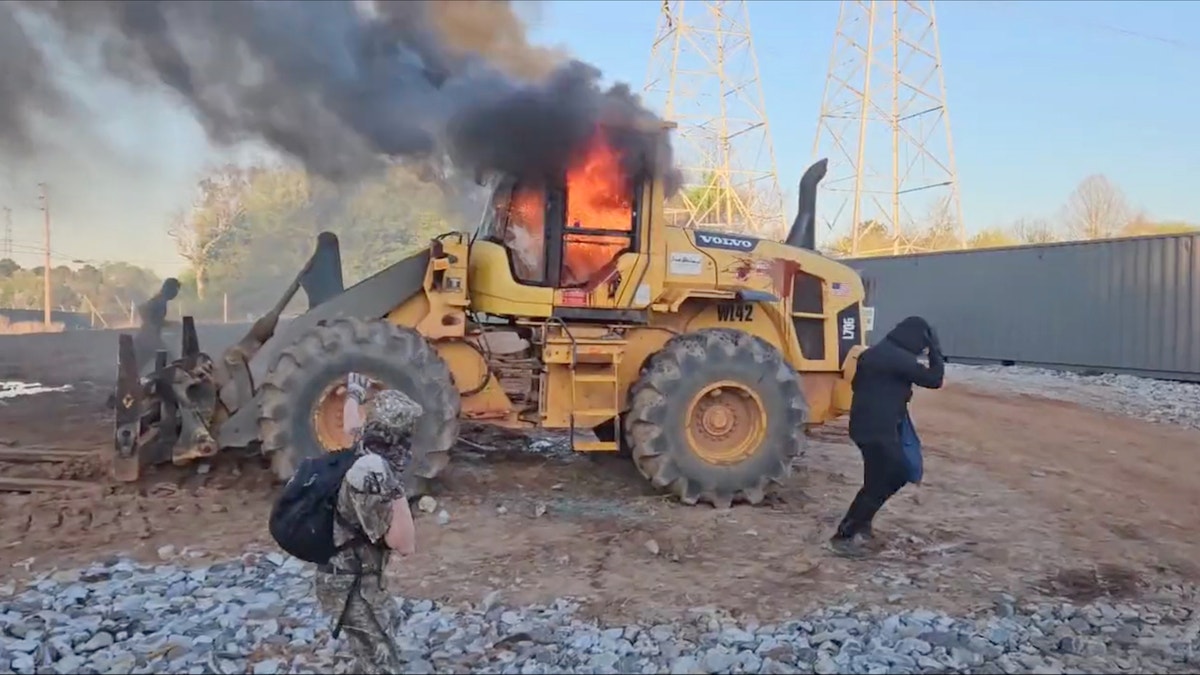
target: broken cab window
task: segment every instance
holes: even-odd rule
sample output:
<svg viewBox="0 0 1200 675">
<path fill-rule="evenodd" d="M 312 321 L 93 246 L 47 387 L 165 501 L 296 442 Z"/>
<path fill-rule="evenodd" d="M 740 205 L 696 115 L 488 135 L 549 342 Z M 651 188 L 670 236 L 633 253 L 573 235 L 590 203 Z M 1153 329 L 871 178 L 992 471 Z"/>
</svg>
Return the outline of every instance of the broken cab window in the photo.
<svg viewBox="0 0 1200 675">
<path fill-rule="evenodd" d="M 478 234 L 480 238 L 492 241 L 503 244 L 503 233 L 508 217 L 509 204 L 514 183 L 510 178 L 494 184 L 489 204 L 482 220 Z"/>
<path fill-rule="evenodd" d="M 592 172 L 568 173 L 567 220 L 564 236 L 562 286 L 585 286 L 603 276 L 602 271 L 623 253 L 633 249 L 632 243 L 635 215 L 633 182 L 622 177 L 603 173 Z"/>
<path fill-rule="evenodd" d="M 536 284 L 545 282 L 545 223 L 546 201 L 544 189 L 540 186 L 518 185 L 513 188 L 507 207 L 507 215 L 501 243 L 508 249 L 514 277 L 522 283 Z"/>
<path fill-rule="evenodd" d="M 602 269 L 617 258 L 620 254 L 630 249 L 630 240 L 628 236 L 620 236 L 577 234 L 569 230 L 565 233 L 562 286 L 567 287 L 587 286 L 591 281 L 597 281 Z"/>
</svg>

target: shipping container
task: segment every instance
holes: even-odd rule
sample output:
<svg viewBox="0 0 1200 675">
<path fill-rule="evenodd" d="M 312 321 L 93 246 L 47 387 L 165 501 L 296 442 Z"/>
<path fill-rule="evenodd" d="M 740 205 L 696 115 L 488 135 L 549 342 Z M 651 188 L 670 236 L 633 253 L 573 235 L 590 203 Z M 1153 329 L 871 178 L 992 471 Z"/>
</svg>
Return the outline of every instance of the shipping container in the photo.
<svg viewBox="0 0 1200 675">
<path fill-rule="evenodd" d="M 1200 381 L 1200 233 L 933 253 L 845 260 L 864 277 L 868 304 L 876 309 L 870 340 L 873 345 L 896 323 L 908 315 L 924 316 L 937 328 L 944 352 L 956 362 L 1017 364 L 1068 370 L 1126 373 L 1155 378 Z"/>
</svg>

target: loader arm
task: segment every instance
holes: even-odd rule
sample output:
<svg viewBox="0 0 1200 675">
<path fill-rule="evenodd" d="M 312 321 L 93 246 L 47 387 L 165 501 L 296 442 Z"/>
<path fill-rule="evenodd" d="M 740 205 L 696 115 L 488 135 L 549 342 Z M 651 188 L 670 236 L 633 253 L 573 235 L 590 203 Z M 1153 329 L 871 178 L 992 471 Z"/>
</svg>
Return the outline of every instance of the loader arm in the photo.
<svg viewBox="0 0 1200 675">
<path fill-rule="evenodd" d="M 256 390 L 276 361 L 281 351 L 296 341 L 309 330 L 323 322 L 342 317 L 365 319 L 377 319 L 386 315 L 397 306 L 422 291 L 431 255 L 430 249 L 426 248 L 388 267 L 337 295 L 317 304 L 304 314 L 292 320 L 278 333 L 268 339 L 251 357 L 248 364 L 248 372 L 252 387 Z M 220 425 L 217 440 L 220 447 L 245 447 L 258 440 L 258 405 L 249 397 L 240 397 L 236 406 L 230 406 L 232 415 Z"/>
<path fill-rule="evenodd" d="M 251 374 L 255 382 L 259 382 L 272 365 L 282 349 L 291 344 L 308 330 L 322 322 L 339 317 L 351 317 L 363 319 L 376 319 L 384 316 L 397 306 L 421 291 L 430 257 L 430 249 L 423 249 L 347 289 L 341 294 L 318 305 L 314 308 L 289 322 L 281 332 L 267 342 L 252 359 L 250 363 Z"/>
</svg>

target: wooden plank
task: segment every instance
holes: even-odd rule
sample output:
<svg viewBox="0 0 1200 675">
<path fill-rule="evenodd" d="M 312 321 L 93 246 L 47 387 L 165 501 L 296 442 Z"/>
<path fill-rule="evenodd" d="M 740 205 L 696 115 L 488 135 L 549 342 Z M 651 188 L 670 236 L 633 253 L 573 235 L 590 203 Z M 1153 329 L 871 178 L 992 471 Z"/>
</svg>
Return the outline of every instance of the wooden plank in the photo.
<svg viewBox="0 0 1200 675">
<path fill-rule="evenodd" d="M 86 481 L 34 478 L 0 477 L 0 492 L 30 492 L 61 491 L 66 490 L 88 492 L 97 492 L 101 486 L 95 483 Z"/>
<path fill-rule="evenodd" d="M 50 462 L 63 462 L 78 459 L 85 459 L 97 455 L 96 451 L 88 450 L 76 450 L 57 448 L 25 447 L 0 447 L 0 462 L 27 463 Z"/>
</svg>

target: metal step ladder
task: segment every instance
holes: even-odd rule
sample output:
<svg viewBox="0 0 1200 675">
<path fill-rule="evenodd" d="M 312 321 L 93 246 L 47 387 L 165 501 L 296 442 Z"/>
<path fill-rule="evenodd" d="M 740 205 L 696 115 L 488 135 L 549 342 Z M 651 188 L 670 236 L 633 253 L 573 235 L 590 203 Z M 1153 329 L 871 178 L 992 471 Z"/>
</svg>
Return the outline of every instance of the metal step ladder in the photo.
<svg viewBox="0 0 1200 675">
<path fill-rule="evenodd" d="M 573 343 L 571 371 L 572 375 L 572 405 L 570 439 L 573 450 L 583 452 L 614 452 L 618 450 L 621 433 L 619 414 L 620 390 L 618 369 L 627 344 L 624 340 L 614 341 L 590 341 Z M 610 419 L 615 423 L 613 441 L 603 441 L 597 438 L 592 428 Z M 593 392 L 604 391 L 601 403 L 593 403 L 593 407 L 578 407 L 585 399 L 581 392 L 581 387 L 588 388 Z"/>
</svg>

